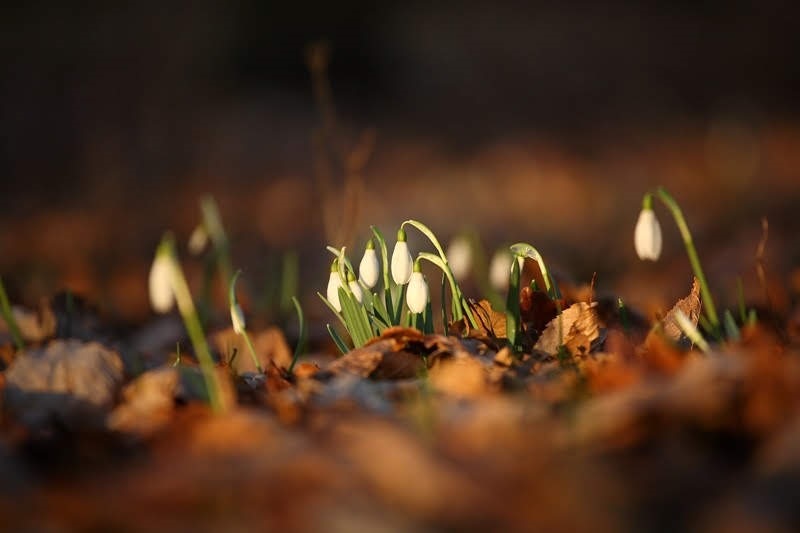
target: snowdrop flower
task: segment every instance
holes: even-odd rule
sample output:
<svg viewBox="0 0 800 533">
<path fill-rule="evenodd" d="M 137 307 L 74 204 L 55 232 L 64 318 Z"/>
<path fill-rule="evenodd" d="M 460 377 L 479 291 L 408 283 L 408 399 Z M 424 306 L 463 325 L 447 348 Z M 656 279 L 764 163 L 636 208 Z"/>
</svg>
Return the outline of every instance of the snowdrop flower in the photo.
<svg viewBox="0 0 800 533">
<path fill-rule="evenodd" d="M 358 303 L 362 303 L 363 297 L 363 291 L 354 274 L 348 271 L 347 275 L 348 285 L 354 297 Z"/>
<path fill-rule="evenodd" d="M 158 313 L 166 313 L 173 307 L 175 300 L 174 293 L 172 287 L 172 266 L 170 256 L 166 253 L 158 251 L 154 260 L 149 275 L 149 295 L 151 304 L 154 310 Z"/>
<path fill-rule="evenodd" d="M 408 283 L 412 273 L 413 260 L 406 241 L 406 232 L 401 228 L 397 234 L 397 241 L 393 250 L 391 265 L 391 271 L 392 277 L 396 284 L 401 285 Z"/>
<path fill-rule="evenodd" d="M 656 261 L 660 256 L 662 245 L 662 237 L 660 225 L 652 208 L 652 196 L 647 194 L 643 202 L 643 207 L 638 219 L 635 229 L 634 240 L 636 252 L 638 256 L 641 260 L 649 260 Z"/>
<path fill-rule="evenodd" d="M 421 267 L 419 261 L 416 261 L 413 266 L 413 271 L 410 276 L 406 296 L 406 300 L 409 310 L 413 313 L 420 313 L 424 311 L 427 305 L 429 298 L 429 289 L 424 277 L 421 272 Z"/>
<path fill-rule="evenodd" d="M 495 252 L 491 260 L 489 268 L 489 281 L 492 287 L 497 291 L 501 292 L 506 290 L 508 286 L 512 263 L 512 254 L 505 248 L 501 248 Z M 524 264 L 524 257 L 518 255 L 517 260 L 521 271 Z"/>
<path fill-rule="evenodd" d="M 190 253 L 194 255 L 200 255 L 203 251 L 208 243 L 209 237 L 204 224 L 197 225 L 191 234 L 188 243 L 188 248 Z"/>
<path fill-rule="evenodd" d="M 375 287 L 378 281 L 380 270 L 379 262 L 372 239 L 368 240 L 364 254 L 359 265 L 359 273 L 360 279 L 367 287 L 371 289 Z"/>
<path fill-rule="evenodd" d="M 338 260 L 334 260 L 331 266 L 329 279 L 326 293 L 327 299 L 339 313 L 341 310 L 341 306 L 339 298 L 339 293 L 338 291 L 341 286 L 341 282 L 338 271 Z"/>
<path fill-rule="evenodd" d="M 456 280 L 463 281 L 468 275 L 471 269 L 472 263 L 472 248 L 468 239 L 462 236 L 458 236 L 450 243 L 446 252 L 448 263 Z"/>
<path fill-rule="evenodd" d="M 246 325 L 244 316 L 241 308 L 238 303 L 233 303 L 230 307 L 231 320 L 234 332 L 240 335 L 244 334 Z"/>
</svg>

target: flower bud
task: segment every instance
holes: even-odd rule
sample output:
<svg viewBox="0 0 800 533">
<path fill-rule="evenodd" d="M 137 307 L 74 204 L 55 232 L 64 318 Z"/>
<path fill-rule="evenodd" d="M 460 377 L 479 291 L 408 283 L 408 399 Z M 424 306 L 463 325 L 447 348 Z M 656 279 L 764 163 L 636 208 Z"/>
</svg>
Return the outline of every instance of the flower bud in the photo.
<svg viewBox="0 0 800 533">
<path fill-rule="evenodd" d="M 401 228 L 398 232 L 397 237 L 397 241 L 393 251 L 391 263 L 391 271 L 392 277 L 396 284 L 401 285 L 408 283 L 412 272 L 413 260 L 407 244 L 405 231 Z"/>
<path fill-rule="evenodd" d="M 231 320 L 234 332 L 240 335 L 244 334 L 246 325 L 244 316 L 241 307 L 237 304 L 239 303 L 235 303 L 230 306 Z"/>
<path fill-rule="evenodd" d="M 334 260 L 331 266 L 329 279 L 326 292 L 327 299 L 336 310 L 337 312 L 341 312 L 341 307 L 338 290 L 341 286 L 341 282 L 338 271 L 338 261 Z"/>
<path fill-rule="evenodd" d="M 419 261 L 414 263 L 413 270 L 410 276 L 406 296 L 406 302 L 411 313 L 422 313 L 426 308 L 429 298 L 429 288 L 421 272 Z"/>
<path fill-rule="evenodd" d="M 171 258 L 166 253 L 158 252 L 150 269 L 148 284 L 150 301 L 153 308 L 157 313 L 167 313 L 173 306 L 175 301 L 172 286 L 172 269 Z"/>
<path fill-rule="evenodd" d="M 380 266 L 376 251 L 375 252 L 373 241 L 369 239 L 364 254 L 359 265 L 359 275 L 362 282 L 370 289 L 374 288 L 377 284 L 380 272 Z"/>
<path fill-rule="evenodd" d="M 362 303 L 363 297 L 363 291 L 355 276 L 352 272 L 348 272 L 347 275 L 348 282 L 348 286 L 353 294 L 354 297 L 358 303 Z"/>
<path fill-rule="evenodd" d="M 472 266 L 472 248 L 468 239 L 460 235 L 451 242 L 446 252 L 448 263 L 456 280 L 462 281 L 468 276 Z"/>
<path fill-rule="evenodd" d="M 204 250 L 208 242 L 209 237 L 204 224 L 201 223 L 194 229 L 189 238 L 188 245 L 189 252 L 194 255 L 200 255 Z"/>
<path fill-rule="evenodd" d="M 644 207 L 640 213 L 635 229 L 634 240 L 636 252 L 638 256 L 641 260 L 649 260 L 656 261 L 660 256 L 662 245 L 662 237 L 660 225 L 651 207 Z"/>
</svg>

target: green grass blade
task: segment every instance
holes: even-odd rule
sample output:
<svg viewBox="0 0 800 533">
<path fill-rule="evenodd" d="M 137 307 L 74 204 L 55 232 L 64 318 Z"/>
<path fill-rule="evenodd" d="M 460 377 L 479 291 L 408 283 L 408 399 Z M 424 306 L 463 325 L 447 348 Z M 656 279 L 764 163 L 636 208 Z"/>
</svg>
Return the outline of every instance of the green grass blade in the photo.
<svg viewBox="0 0 800 533">
<path fill-rule="evenodd" d="M 11 307 L 2 279 L 0 277 L 0 312 L 3 318 L 6 323 L 14 343 L 18 352 L 25 349 L 25 344 L 18 326 L 14 317 Z"/>
<path fill-rule="evenodd" d="M 347 324 L 346 323 L 340 312 L 336 310 L 336 309 L 328 299 L 319 292 L 316 293 L 320 298 L 339 320 L 344 327 L 347 328 Z"/>
<path fill-rule="evenodd" d="M 301 353 L 305 350 L 305 346 L 307 339 L 307 332 L 303 310 L 297 298 L 293 296 L 291 300 L 297 313 L 299 329 L 298 340 L 293 356 L 293 360 L 288 369 L 288 373 L 292 373 Z"/>
<path fill-rule="evenodd" d="M 723 323 L 726 334 L 726 338 L 730 341 L 734 341 L 735 342 L 740 340 L 740 331 L 734 320 L 732 313 L 727 308 L 723 314 Z"/>
<path fill-rule="evenodd" d="M 511 271 L 509 278 L 509 285 L 506 304 L 506 330 L 507 338 L 512 350 L 516 352 L 518 348 L 518 331 L 520 323 L 520 306 L 519 302 L 520 284 L 520 269 L 518 261 L 513 260 Z"/>
<path fill-rule="evenodd" d="M 326 324 L 326 328 L 334 343 L 337 347 L 341 353 L 343 355 L 349 352 L 349 349 L 338 333 L 330 324 Z"/>
</svg>

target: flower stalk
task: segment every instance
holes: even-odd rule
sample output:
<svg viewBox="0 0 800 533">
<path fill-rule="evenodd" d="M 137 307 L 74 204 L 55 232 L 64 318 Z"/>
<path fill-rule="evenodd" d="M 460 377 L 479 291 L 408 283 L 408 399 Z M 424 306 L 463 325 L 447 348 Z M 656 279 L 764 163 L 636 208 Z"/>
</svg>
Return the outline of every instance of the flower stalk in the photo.
<svg viewBox="0 0 800 533">
<path fill-rule="evenodd" d="M 168 233 L 162 240 L 157 249 L 154 265 L 159 262 L 167 267 L 161 267 L 166 274 L 169 286 L 176 302 L 197 358 L 200 365 L 208 396 L 209 403 L 214 413 L 221 413 L 225 410 L 215 369 L 215 364 L 207 345 L 198 314 L 194 304 L 188 284 L 178 261 L 173 237 Z"/>
<path fill-rule="evenodd" d="M 707 318 L 714 333 L 718 335 L 720 323 L 713 297 L 710 290 L 694 244 L 692 236 L 681 209 L 677 202 L 663 187 L 659 187 L 656 192 L 659 198 L 662 202 L 670 211 L 677 225 L 686 249 L 692 269 L 700 284 L 701 294 L 705 313 Z"/>
<path fill-rule="evenodd" d="M 234 332 L 243 337 L 247 346 L 255 367 L 258 373 L 263 373 L 263 369 L 258 359 L 254 345 L 246 329 L 246 325 L 244 315 L 241 308 L 238 303 L 235 290 L 236 282 L 242 270 L 238 270 L 234 275 L 229 284 L 229 300 L 231 319 Z"/>
</svg>

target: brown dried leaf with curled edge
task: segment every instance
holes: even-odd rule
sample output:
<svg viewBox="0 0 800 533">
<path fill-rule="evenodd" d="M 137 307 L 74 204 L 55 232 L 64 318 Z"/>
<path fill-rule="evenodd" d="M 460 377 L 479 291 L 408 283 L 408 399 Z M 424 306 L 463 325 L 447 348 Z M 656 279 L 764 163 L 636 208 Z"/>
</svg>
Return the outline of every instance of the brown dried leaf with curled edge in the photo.
<svg viewBox="0 0 800 533">
<path fill-rule="evenodd" d="M 527 325 L 528 331 L 542 332 L 546 326 L 558 313 L 557 303 L 564 305 L 564 300 L 557 302 L 551 299 L 547 294 L 541 291 L 535 291 L 528 287 L 523 287 L 520 294 L 520 313 L 522 322 Z"/>
<path fill-rule="evenodd" d="M 591 343 L 600 337 L 600 326 L 595 309 L 597 302 L 588 303 L 580 302 L 572 305 L 548 323 L 544 331 L 533 348 L 552 355 L 557 354 L 561 345 L 565 346 L 574 354 L 588 353 L 591 348 Z"/>
<path fill-rule="evenodd" d="M 386 330 L 381 336 L 369 342 L 365 346 L 351 351 L 338 359 L 328 366 L 325 372 L 335 375 L 342 374 L 352 374 L 363 378 L 384 379 L 400 379 L 416 377 L 422 369 L 424 364 L 421 354 L 427 355 L 429 350 L 426 345 L 426 338 L 422 333 L 415 329 L 401 327 L 393 327 Z"/>
<path fill-rule="evenodd" d="M 479 328 L 477 334 L 490 338 L 507 338 L 506 325 L 506 318 L 505 314 L 497 311 L 492 308 L 488 300 L 482 300 L 477 303 L 470 302 L 470 308 L 478 323 Z M 475 329 L 470 332 L 475 334 Z"/>
<path fill-rule="evenodd" d="M 656 327 L 651 330 L 645 341 L 645 346 L 650 346 L 654 339 L 654 335 L 662 335 L 674 342 L 678 343 L 686 341 L 685 337 L 679 327 L 675 318 L 678 311 L 682 311 L 694 325 L 697 325 L 699 318 L 701 309 L 700 292 L 700 286 L 696 276 L 693 280 L 692 288 L 688 296 L 679 300 L 672 308 L 659 322 Z"/>
</svg>

